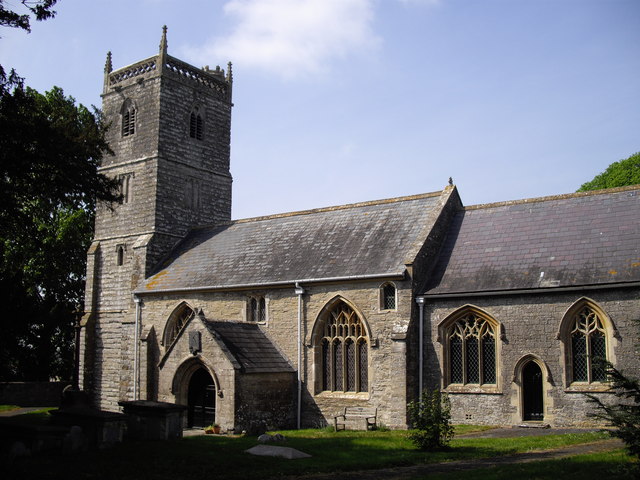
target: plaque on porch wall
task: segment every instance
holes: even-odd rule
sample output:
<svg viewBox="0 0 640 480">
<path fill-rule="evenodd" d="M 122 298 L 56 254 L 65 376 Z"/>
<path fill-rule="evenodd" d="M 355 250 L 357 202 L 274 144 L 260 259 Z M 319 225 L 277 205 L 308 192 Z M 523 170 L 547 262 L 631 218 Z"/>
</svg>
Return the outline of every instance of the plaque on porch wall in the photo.
<svg viewBox="0 0 640 480">
<path fill-rule="evenodd" d="M 192 354 L 195 355 L 201 352 L 201 333 L 198 331 L 190 331 L 189 334 L 189 349 Z"/>
</svg>

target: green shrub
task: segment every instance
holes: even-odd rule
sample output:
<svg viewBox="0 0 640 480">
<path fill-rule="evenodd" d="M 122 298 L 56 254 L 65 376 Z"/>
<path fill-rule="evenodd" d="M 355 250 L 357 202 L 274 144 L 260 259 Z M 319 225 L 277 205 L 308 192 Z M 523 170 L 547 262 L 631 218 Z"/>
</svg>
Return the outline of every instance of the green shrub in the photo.
<svg viewBox="0 0 640 480">
<path fill-rule="evenodd" d="M 605 403 L 594 395 L 587 395 L 590 401 L 596 405 L 597 411 L 591 416 L 606 420 L 610 426 L 614 427 L 610 434 L 623 440 L 627 447 L 628 452 L 640 459 L 640 382 L 636 379 L 628 377 L 614 367 L 610 362 L 602 361 L 610 383 L 610 390 L 619 399 L 618 403 Z"/>
<path fill-rule="evenodd" d="M 454 433 L 454 429 L 450 422 L 450 403 L 447 395 L 442 393 L 437 389 L 430 392 L 426 388 L 422 393 L 419 401 L 410 402 L 408 405 L 409 416 L 412 428 L 409 433 L 409 438 L 418 449 L 425 450 L 432 450 L 446 447 L 453 437 Z"/>
</svg>

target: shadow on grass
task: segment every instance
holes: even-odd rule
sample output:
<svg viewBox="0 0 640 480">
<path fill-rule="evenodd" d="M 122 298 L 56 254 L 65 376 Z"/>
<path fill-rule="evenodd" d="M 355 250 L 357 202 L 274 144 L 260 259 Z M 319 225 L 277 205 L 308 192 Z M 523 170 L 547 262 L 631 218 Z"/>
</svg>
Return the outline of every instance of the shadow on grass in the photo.
<svg viewBox="0 0 640 480">
<path fill-rule="evenodd" d="M 595 480 L 600 480 L 604 478 L 614 478 L 618 480 L 630 480 L 640 478 L 640 465 L 634 463 L 632 458 L 622 450 L 614 450 L 612 451 L 592 454 L 578 455 L 573 457 L 533 462 L 529 463 L 505 465 L 466 471 L 458 471 L 446 474 L 430 474 L 428 478 L 432 480 L 478 480 L 512 478 L 534 478 L 540 480 L 554 480 L 560 478 L 566 479 Z"/>
<path fill-rule="evenodd" d="M 284 432 L 288 439 L 283 445 L 303 451 L 313 457 L 294 460 L 249 455 L 244 451 L 258 444 L 255 437 L 200 436 L 168 442 L 150 441 L 130 441 L 107 450 L 89 452 L 79 455 L 69 456 L 48 453 L 26 459 L 17 459 L 9 464 L 11 475 L 7 478 L 46 479 L 63 477 L 82 479 L 164 479 L 187 478 L 194 480 L 216 477 L 235 480 L 276 477 L 283 475 L 303 475 L 312 473 L 362 470 L 506 455 L 531 448 L 531 443 L 545 446 L 540 438 L 527 442 L 522 439 L 455 439 L 450 449 L 434 452 L 423 452 L 415 449 L 404 432 L 349 432 L 337 434 L 314 431 L 300 432 Z"/>
</svg>

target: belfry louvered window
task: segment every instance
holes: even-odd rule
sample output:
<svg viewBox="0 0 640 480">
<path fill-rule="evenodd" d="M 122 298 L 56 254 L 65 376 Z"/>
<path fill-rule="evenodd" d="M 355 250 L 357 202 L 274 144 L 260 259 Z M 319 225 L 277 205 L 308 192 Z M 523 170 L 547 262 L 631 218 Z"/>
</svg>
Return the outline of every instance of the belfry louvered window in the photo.
<svg viewBox="0 0 640 480">
<path fill-rule="evenodd" d="M 602 320 L 592 308 L 585 306 L 574 316 L 570 333 L 572 364 L 572 376 L 574 382 L 601 382 L 606 380 L 606 374 L 601 361 L 607 361 L 606 333 Z"/>
<path fill-rule="evenodd" d="M 203 140 L 203 130 L 204 132 L 203 118 L 198 108 L 196 108 L 190 113 L 189 132 L 190 137 L 199 140 Z"/>
<path fill-rule="evenodd" d="M 447 331 L 449 366 L 449 384 L 496 384 L 496 336 L 494 327 L 485 319 L 470 312 L 453 323 Z"/>
<path fill-rule="evenodd" d="M 323 334 L 321 341 L 322 375 L 322 390 L 327 391 L 350 392 L 368 392 L 368 337 L 362 322 L 353 309 L 343 302 L 338 302 L 329 312 L 324 321 Z"/>
<path fill-rule="evenodd" d="M 136 109 L 134 104 L 130 100 L 126 100 L 122 108 L 122 136 L 126 137 L 134 134 L 136 130 Z"/>
</svg>

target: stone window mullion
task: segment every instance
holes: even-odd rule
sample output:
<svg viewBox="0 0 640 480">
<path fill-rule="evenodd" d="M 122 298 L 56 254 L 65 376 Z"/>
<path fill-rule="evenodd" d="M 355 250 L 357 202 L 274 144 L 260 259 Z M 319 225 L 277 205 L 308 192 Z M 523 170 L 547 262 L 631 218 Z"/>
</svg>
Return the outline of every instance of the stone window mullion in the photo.
<svg viewBox="0 0 640 480">
<path fill-rule="evenodd" d="M 339 392 L 363 392 L 368 388 L 368 381 L 362 375 L 368 375 L 368 360 L 367 337 L 365 328 L 355 311 L 340 301 L 335 308 L 326 313 L 323 328 L 324 335 L 321 342 L 327 341 L 330 346 L 330 363 L 323 359 L 322 368 L 323 390 Z M 324 346 L 323 346 L 323 355 L 328 354 Z M 328 373 L 331 381 L 327 384 Z"/>
<path fill-rule="evenodd" d="M 446 355 L 447 361 L 447 384 L 455 384 L 462 385 L 473 384 L 480 385 L 496 383 L 496 339 L 493 326 L 485 319 L 474 314 L 469 314 L 459 318 L 451 324 L 447 331 Z"/>
</svg>

